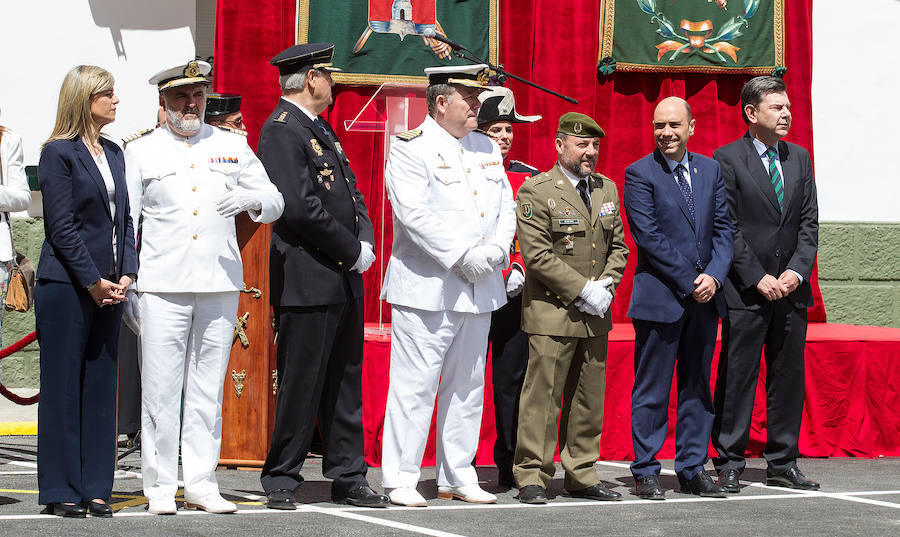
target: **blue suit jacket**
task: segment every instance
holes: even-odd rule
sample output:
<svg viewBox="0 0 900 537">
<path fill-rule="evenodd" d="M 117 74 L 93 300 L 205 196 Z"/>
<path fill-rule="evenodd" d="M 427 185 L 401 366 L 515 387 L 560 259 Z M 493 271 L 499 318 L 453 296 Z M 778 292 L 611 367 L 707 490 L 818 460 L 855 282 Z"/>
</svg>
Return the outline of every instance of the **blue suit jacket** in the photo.
<svg viewBox="0 0 900 537">
<path fill-rule="evenodd" d="M 112 264 L 112 235 L 116 233 L 117 257 L 115 261 L 115 274 L 117 279 L 125 274 L 137 273 L 137 256 L 135 251 L 134 234 L 128 200 L 123 152 L 114 142 L 100 138 L 114 180 L 116 214 L 114 222 L 111 216 L 106 186 L 94 159 L 80 139 L 68 140 L 55 140 L 47 144 L 41 152 L 38 175 L 43 201 L 45 237 L 37 270 L 38 279 L 67 282 L 83 287 L 109 275 Z"/>
<path fill-rule="evenodd" d="M 637 262 L 628 316 L 633 319 L 670 323 L 678 320 L 683 314 L 685 301 L 692 300 L 693 282 L 701 272 L 711 275 L 721 284 L 725 284 L 733 254 L 733 227 L 729 216 L 724 182 L 719 165 L 715 160 L 689 152 L 689 162 L 696 219 L 691 219 L 688 206 L 662 153 L 656 150 L 626 168 L 624 187 L 624 202 L 631 233 L 637 246 Z M 724 317 L 727 312 L 722 292 L 717 292 L 714 299 L 719 315 Z"/>
</svg>

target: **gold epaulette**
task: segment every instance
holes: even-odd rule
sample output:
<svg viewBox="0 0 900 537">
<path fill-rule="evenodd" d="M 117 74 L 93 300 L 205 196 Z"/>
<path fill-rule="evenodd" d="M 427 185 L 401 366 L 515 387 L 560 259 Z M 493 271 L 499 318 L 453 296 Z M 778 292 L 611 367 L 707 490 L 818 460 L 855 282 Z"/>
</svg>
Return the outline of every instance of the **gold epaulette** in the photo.
<svg viewBox="0 0 900 537">
<path fill-rule="evenodd" d="M 129 143 L 154 131 L 156 129 L 145 129 L 138 132 L 122 139 L 123 146 Z"/>
<path fill-rule="evenodd" d="M 414 129 L 396 135 L 397 138 L 407 142 L 421 135 L 423 131 L 420 129 Z"/>
<path fill-rule="evenodd" d="M 214 125 L 214 126 L 226 131 L 236 134 L 241 135 L 246 137 L 248 135 L 247 131 L 241 129 L 237 129 L 221 125 Z"/>
</svg>

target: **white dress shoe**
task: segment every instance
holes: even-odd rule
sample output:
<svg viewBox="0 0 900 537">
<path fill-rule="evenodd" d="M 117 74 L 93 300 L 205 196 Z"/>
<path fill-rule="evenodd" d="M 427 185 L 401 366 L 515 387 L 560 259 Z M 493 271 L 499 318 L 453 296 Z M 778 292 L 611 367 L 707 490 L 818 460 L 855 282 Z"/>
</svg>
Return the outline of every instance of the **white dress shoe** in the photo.
<svg viewBox="0 0 900 537">
<path fill-rule="evenodd" d="M 485 491 L 477 484 L 471 484 L 456 487 L 450 486 L 438 486 L 438 499 L 457 499 L 472 503 L 496 503 L 498 497 Z"/>
<path fill-rule="evenodd" d="M 206 495 L 198 497 L 185 496 L 184 508 L 190 510 L 203 510 L 209 513 L 223 514 L 236 512 L 237 508 L 235 504 L 226 500 L 218 493 L 210 493 Z"/>
<path fill-rule="evenodd" d="M 157 498 L 148 498 L 148 513 L 158 515 L 175 515 L 177 512 L 177 507 L 173 497 L 161 497 Z"/>
<path fill-rule="evenodd" d="M 416 489 L 412 487 L 399 487 L 391 490 L 388 494 L 389 499 L 392 504 L 396 505 L 414 507 L 427 507 L 427 503 L 424 497 L 418 493 Z"/>
</svg>

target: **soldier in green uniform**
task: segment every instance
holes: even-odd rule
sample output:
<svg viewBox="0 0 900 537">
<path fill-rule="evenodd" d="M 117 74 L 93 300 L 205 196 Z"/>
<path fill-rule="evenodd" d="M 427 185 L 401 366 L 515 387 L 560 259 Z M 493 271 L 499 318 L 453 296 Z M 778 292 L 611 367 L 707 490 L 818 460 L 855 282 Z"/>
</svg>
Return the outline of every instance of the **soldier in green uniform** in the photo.
<svg viewBox="0 0 900 537">
<path fill-rule="evenodd" d="M 527 272 L 523 295 L 522 329 L 529 335 L 529 361 L 520 400 L 519 423 L 514 473 L 520 492 L 518 498 L 522 503 L 546 503 L 546 489 L 555 472 L 554 453 L 557 442 L 557 418 L 562 408 L 558 431 L 561 461 L 566 473 L 564 485 L 570 496 L 598 500 L 620 500 L 622 495 L 603 486 L 592 467 L 599 457 L 599 442 L 602 422 L 608 333 L 611 328 L 610 306 L 615 289 L 623 274 L 627 254 L 616 186 L 611 180 L 594 172 L 600 139 L 606 135 L 595 121 L 584 114 L 568 113 L 560 117 L 555 144 L 559 161 L 551 170 L 527 180 L 517 192 L 518 239 Z"/>
</svg>

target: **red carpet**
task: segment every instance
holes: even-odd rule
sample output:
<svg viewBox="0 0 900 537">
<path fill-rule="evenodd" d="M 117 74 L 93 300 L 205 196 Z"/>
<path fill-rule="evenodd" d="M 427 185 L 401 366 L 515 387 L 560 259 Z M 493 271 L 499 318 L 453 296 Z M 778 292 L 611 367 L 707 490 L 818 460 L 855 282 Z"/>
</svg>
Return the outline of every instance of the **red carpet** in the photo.
<svg viewBox="0 0 900 537">
<path fill-rule="evenodd" d="M 844 456 L 872 457 L 883 456 L 900 456 L 900 370 L 900 329 L 820 323 L 809 323 L 806 357 L 806 400 L 800 439 L 801 455 L 809 457 Z M 601 459 L 628 460 L 632 457 L 630 421 L 630 403 L 633 378 L 633 355 L 634 333 L 630 323 L 618 323 L 610 333 L 603 433 L 601 440 Z M 380 463 L 382 429 L 387 390 L 390 348 L 389 326 L 385 326 L 380 335 L 377 325 L 367 325 L 363 379 L 364 424 L 366 439 L 366 459 L 372 466 Z M 491 465 L 494 437 L 493 404 L 490 359 L 486 374 L 485 404 L 477 463 Z M 758 388 L 748 456 L 760 455 L 765 441 L 765 395 L 761 383 Z M 670 407 L 669 432 L 659 458 L 674 458 L 674 424 L 675 396 L 673 391 Z M 427 466 L 434 463 L 434 433 L 432 429 L 424 461 Z M 719 348 L 712 365 L 712 381 L 714 385 Z M 762 363 L 760 375 L 763 379 L 766 364 Z"/>
</svg>

